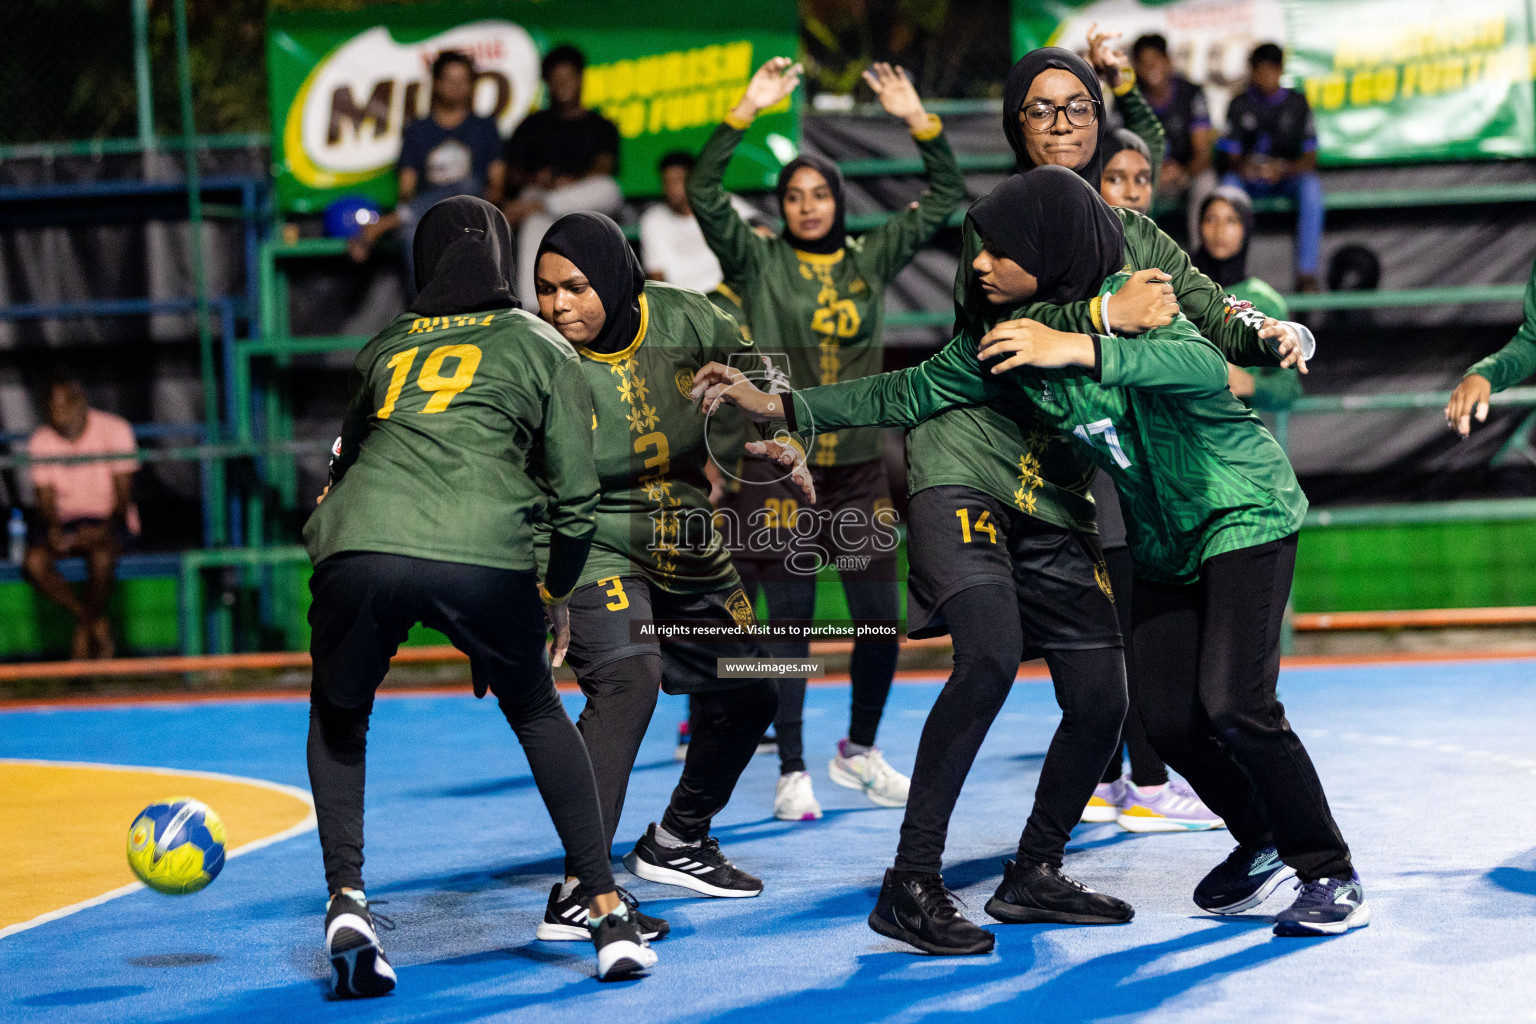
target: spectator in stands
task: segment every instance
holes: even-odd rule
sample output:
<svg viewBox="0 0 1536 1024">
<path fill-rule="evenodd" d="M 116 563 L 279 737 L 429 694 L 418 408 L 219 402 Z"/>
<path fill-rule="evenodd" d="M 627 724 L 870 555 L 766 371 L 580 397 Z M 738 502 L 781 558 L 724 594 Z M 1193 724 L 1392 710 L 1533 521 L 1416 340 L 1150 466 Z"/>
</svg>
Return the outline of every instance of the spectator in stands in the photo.
<svg viewBox="0 0 1536 1024">
<path fill-rule="evenodd" d="M 696 162 L 689 152 L 679 150 L 668 153 L 660 160 L 659 169 L 663 190 L 663 201 L 650 206 L 640 218 L 639 231 L 644 269 L 648 277 L 709 294 L 724 281 L 719 261 L 709 247 L 688 203 L 685 187 L 687 177 Z M 733 195 L 730 201 L 738 214 L 750 224 L 761 219 L 758 211 L 745 201 Z"/>
<path fill-rule="evenodd" d="M 1250 305 L 1264 315 L 1280 320 L 1288 319 L 1288 305 L 1272 286 L 1247 272 L 1249 240 L 1255 222 L 1250 199 L 1240 188 L 1222 185 L 1208 195 L 1199 208 L 1199 243 L 1193 258 L 1194 266 L 1209 277 L 1233 300 Z M 1263 367 L 1241 368 L 1229 363 L 1229 389 L 1252 407 L 1262 411 L 1275 412 L 1287 410 L 1302 393 L 1301 373 L 1295 368 Z"/>
<path fill-rule="evenodd" d="M 1212 124 L 1204 89 L 1175 72 L 1165 37 L 1160 34 L 1147 34 L 1136 39 L 1132 47 L 1132 62 L 1140 90 L 1162 123 L 1165 133 L 1165 146 L 1158 185 L 1165 195 L 1183 197 L 1187 203 L 1189 240 L 1198 239 L 1199 208 L 1205 196 L 1216 187 L 1217 179 L 1212 164 L 1212 150 L 1217 134 Z"/>
<path fill-rule="evenodd" d="M 398 203 L 396 209 L 354 235 L 348 247 L 352 257 L 360 262 L 366 259 L 374 243 L 386 232 L 401 228 L 409 281 L 413 273 L 409 256 L 415 225 L 420 215 L 439 201 L 458 195 L 477 195 L 494 204 L 501 203 L 505 181 L 505 164 L 501 156 L 502 139 L 494 119 L 474 114 L 472 104 L 476 71 L 472 59 L 460 51 L 443 51 L 432 63 L 429 117 L 411 121 L 403 130 L 397 177 Z"/>
<path fill-rule="evenodd" d="M 1224 156 L 1227 170 L 1222 183 L 1238 186 L 1254 197 L 1285 196 L 1295 201 L 1298 217 L 1296 240 L 1296 291 L 1319 291 L 1318 266 L 1324 215 L 1322 186 L 1317 172 L 1317 138 L 1312 114 L 1304 94 L 1281 86 L 1284 55 L 1280 47 L 1270 42 L 1256 47 L 1250 58 L 1250 86 L 1232 99 L 1228 112 L 1226 132 L 1216 146 Z"/>
<path fill-rule="evenodd" d="M 139 469 L 132 427 L 121 417 L 90 408 L 78 382 L 62 378 L 49 384 L 45 425 L 38 427 L 28 442 L 28 454 L 35 459 L 99 454 L 101 461 L 35 464 L 30 471 L 35 491 L 35 513 L 23 562 L 25 576 L 42 594 L 65 608 L 77 622 L 70 645 L 72 659 L 112 657 L 114 647 L 106 612 L 111 595 L 122 533 L 138 533 L 137 511 L 131 500 L 132 475 Z M 58 572 L 56 559 L 75 556 L 85 559 L 88 580 L 81 595 Z"/>
<path fill-rule="evenodd" d="M 559 45 L 543 58 L 542 73 L 549 102 L 549 108 L 531 113 L 518 126 L 504 147 L 512 198 L 502 208 L 512 226 L 518 231 L 517 296 L 530 308 L 538 308 L 534 287 L 534 265 L 539 244 L 553 221 L 571 212 L 594 211 L 617 217 L 622 207 L 622 196 L 617 183 L 619 136 L 616 126 L 599 113 L 581 106 L 585 56 L 576 46 Z"/>
</svg>

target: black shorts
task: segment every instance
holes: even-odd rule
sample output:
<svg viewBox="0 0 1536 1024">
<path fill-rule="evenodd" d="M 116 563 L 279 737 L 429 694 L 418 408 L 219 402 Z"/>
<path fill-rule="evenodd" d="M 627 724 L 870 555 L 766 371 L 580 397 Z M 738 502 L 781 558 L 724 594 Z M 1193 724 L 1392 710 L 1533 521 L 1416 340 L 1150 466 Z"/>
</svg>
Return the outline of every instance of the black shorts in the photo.
<svg viewBox="0 0 1536 1024">
<path fill-rule="evenodd" d="M 899 542 L 898 519 L 891 500 L 884 464 L 881 460 L 812 469 L 818 503 L 807 506 L 803 493 L 780 465 L 761 458 L 747 458 L 742 465 L 743 484 L 725 505 L 730 520 L 724 532 L 734 560 L 758 563 L 758 578 L 813 578 L 821 564 L 832 563 L 844 569 L 844 558 L 875 579 L 884 565 L 884 575 L 895 582 L 895 552 Z"/>
<path fill-rule="evenodd" d="M 1028 655 L 1043 650 L 1088 649 L 1123 645 L 1107 570 L 1096 536 L 1065 529 L 1027 515 L 976 488 L 947 485 L 928 488 L 911 497 L 908 503 L 909 568 L 908 635 L 915 639 L 949 632 L 939 609 L 953 596 L 977 584 L 1011 587 L 1017 595 Z"/>
<path fill-rule="evenodd" d="M 663 690 L 671 695 L 734 689 L 756 680 L 718 677 L 716 658 L 756 657 L 759 653 L 757 640 L 739 629 L 757 625 L 752 603 L 741 586 L 700 594 L 676 594 L 663 590 L 637 574 L 611 577 L 577 588 L 570 599 L 571 639 L 567 660 L 579 677 L 621 659 L 658 653 L 663 661 Z M 676 640 L 638 635 L 638 624 L 651 622 L 715 624 L 732 628 L 726 638 L 704 640 Z"/>
</svg>

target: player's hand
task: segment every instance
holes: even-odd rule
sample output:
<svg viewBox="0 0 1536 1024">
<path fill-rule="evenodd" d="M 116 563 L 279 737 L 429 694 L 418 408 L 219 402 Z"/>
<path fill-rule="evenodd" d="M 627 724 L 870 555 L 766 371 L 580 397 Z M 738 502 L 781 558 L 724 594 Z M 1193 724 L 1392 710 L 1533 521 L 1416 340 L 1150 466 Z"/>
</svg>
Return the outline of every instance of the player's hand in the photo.
<svg viewBox="0 0 1536 1024">
<path fill-rule="evenodd" d="M 906 71 L 902 67 L 883 62 L 875 62 L 861 77 L 874 93 L 877 99 L 888 114 L 906 121 L 913 130 L 918 130 L 926 126 L 927 116 L 915 87 Z"/>
<path fill-rule="evenodd" d="M 1270 342 L 1280 360 L 1279 367 L 1287 369 L 1294 367 L 1304 374 L 1309 372 L 1306 360 L 1302 355 L 1302 343 L 1300 338 L 1288 322 L 1279 321 L 1273 318 L 1266 318 L 1259 331 L 1259 337 Z"/>
<path fill-rule="evenodd" d="M 786 418 L 784 406 L 787 396 L 762 392 L 738 369 L 712 361 L 696 372 L 690 396 L 701 403 L 702 410 L 706 416 L 714 414 L 723 403 L 737 406 L 749 420 L 757 422 Z"/>
<path fill-rule="evenodd" d="M 749 120 L 762 110 L 772 107 L 793 93 L 794 89 L 798 86 L 803 69 L 802 65 L 785 57 L 774 57 L 763 64 L 753 75 L 735 109 L 737 115 Z"/>
<path fill-rule="evenodd" d="M 1073 365 L 1092 366 L 1095 361 L 1093 342 L 1087 335 L 1061 332 L 1033 320 L 1021 319 L 999 323 L 981 339 L 978 356 L 982 361 L 1007 356 L 1003 361 L 989 370 L 993 374 L 999 374 L 1021 366 L 1052 368 Z"/>
<path fill-rule="evenodd" d="M 559 667 L 563 662 L 569 648 L 571 636 L 569 599 L 553 604 L 545 604 L 546 619 L 553 637 L 550 648 L 551 661 L 552 667 Z"/>
<path fill-rule="evenodd" d="M 1447 427 L 1456 431 L 1463 437 L 1469 436 L 1473 417 L 1479 422 L 1486 422 L 1491 394 L 1491 382 L 1481 374 L 1470 374 L 1463 379 L 1453 392 L 1445 411 Z"/>
<path fill-rule="evenodd" d="M 1181 311 L 1168 273 L 1155 268 L 1134 272 L 1130 278 L 1109 300 L 1109 330 L 1122 334 L 1138 334 L 1150 329 L 1167 325 Z"/>
<path fill-rule="evenodd" d="M 331 489 L 331 485 L 328 483 L 316 499 L 316 503 L 317 507 L 323 502 Z"/>
<path fill-rule="evenodd" d="M 1123 33 L 1100 30 L 1096 22 L 1090 25 L 1087 35 L 1090 62 L 1096 71 L 1114 88 L 1118 86 L 1121 78 L 1121 70 L 1130 68 L 1130 62 L 1125 52 L 1112 45 L 1111 41 L 1121 37 Z"/>
<path fill-rule="evenodd" d="M 779 440 L 750 441 L 744 446 L 749 453 L 765 457 L 784 467 L 791 468 L 790 480 L 799 486 L 808 504 L 815 504 L 817 499 L 814 483 L 804 455 L 797 446 Z"/>
</svg>

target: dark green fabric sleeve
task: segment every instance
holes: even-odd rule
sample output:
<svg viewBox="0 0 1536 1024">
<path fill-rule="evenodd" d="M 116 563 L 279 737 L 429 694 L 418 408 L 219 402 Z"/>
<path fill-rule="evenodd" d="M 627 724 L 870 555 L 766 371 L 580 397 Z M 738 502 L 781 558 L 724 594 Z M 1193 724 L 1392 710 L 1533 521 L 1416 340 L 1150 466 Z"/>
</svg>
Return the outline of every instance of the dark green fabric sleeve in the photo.
<svg viewBox="0 0 1536 1024">
<path fill-rule="evenodd" d="M 1125 94 L 1115 96 L 1116 107 L 1121 114 L 1125 127 L 1144 141 L 1149 148 L 1153 190 L 1157 187 L 1166 141 L 1165 131 L 1158 117 L 1147 102 L 1137 86 L 1133 86 Z"/>
<path fill-rule="evenodd" d="M 1213 345 L 1200 336 L 1189 322 L 1181 318 L 1166 327 L 1157 328 L 1133 338 L 1101 337 L 1097 346 L 1100 356 L 1098 382 L 1105 387 L 1123 387 L 1180 397 L 1199 398 L 1218 394 L 1227 388 L 1227 363 Z"/>
<path fill-rule="evenodd" d="M 595 515 L 600 490 L 592 450 L 592 424 L 594 416 L 590 389 L 578 358 L 573 357 L 561 363 L 552 375 L 545 403 L 542 436 L 544 478 L 550 490 L 549 521 L 553 531 L 550 556 L 544 582 L 547 591 L 555 597 L 564 597 L 575 587 L 584 566 L 596 524 Z"/>
<path fill-rule="evenodd" d="M 745 133 L 723 122 L 714 131 L 699 154 L 686 186 L 687 198 L 707 243 L 720 262 L 724 278 L 728 281 L 750 280 L 770 244 L 754 232 L 735 211 L 723 186 L 724 172 L 736 147 Z"/>
<path fill-rule="evenodd" d="M 866 262 L 883 284 L 887 283 L 911 261 L 920 247 L 930 239 L 966 195 L 964 180 L 946 136 L 941 132 L 932 139 L 915 141 L 923 162 L 927 187 L 914 207 L 905 209 L 862 236 Z"/>
<path fill-rule="evenodd" d="M 1513 338 L 1499 350 L 1470 367 L 1464 376 L 1476 374 L 1487 378 L 1494 392 L 1502 391 L 1536 372 L 1536 266 L 1533 266 L 1532 275 L 1524 295 L 1523 309 L 1524 319 Z"/>
<path fill-rule="evenodd" d="M 949 407 L 981 404 L 995 395 L 1004 385 L 999 381 L 986 379 L 975 355 L 976 342 L 963 335 L 953 339 L 940 352 L 916 366 L 794 392 L 794 427 L 803 434 L 818 433 L 859 426 L 912 427 Z"/>
</svg>

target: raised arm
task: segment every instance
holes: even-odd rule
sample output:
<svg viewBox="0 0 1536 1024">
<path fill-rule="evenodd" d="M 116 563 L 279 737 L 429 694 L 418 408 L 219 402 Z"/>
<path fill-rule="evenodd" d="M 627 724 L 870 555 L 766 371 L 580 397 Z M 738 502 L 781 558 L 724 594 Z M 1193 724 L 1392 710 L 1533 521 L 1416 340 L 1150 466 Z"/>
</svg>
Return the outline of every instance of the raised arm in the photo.
<svg viewBox="0 0 1536 1024">
<path fill-rule="evenodd" d="M 887 112 L 907 123 L 922 159 L 927 187 L 916 203 L 891 217 L 880 226 L 864 235 L 864 250 L 869 264 L 882 281 L 889 281 L 912 260 L 919 248 L 931 238 L 965 196 L 964 180 L 938 117 L 926 112 L 916 91 L 904 69 L 877 62 L 863 76 Z"/>
<path fill-rule="evenodd" d="M 1095 23 L 1088 31 L 1089 58 L 1095 69 L 1110 86 L 1125 127 L 1144 141 L 1149 149 L 1153 188 L 1157 186 L 1165 147 L 1166 133 L 1160 121 L 1136 86 L 1136 78 L 1128 56 L 1113 43 L 1122 33 L 1101 31 Z"/>
<path fill-rule="evenodd" d="M 550 495 L 549 515 L 552 531 L 549 559 L 543 584 L 548 600 L 561 601 L 574 589 L 583 568 L 595 529 L 595 513 L 600 489 L 592 453 L 591 428 L 593 416 L 590 390 L 577 357 L 563 361 L 553 374 L 545 404 L 541 436 L 544 458 L 544 476 Z"/>
<path fill-rule="evenodd" d="M 756 71 L 741 98 L 711 135 L 698 157 L 686 185 L 687 199 L 708 245 L 720 262 L 724 278 L 729 281 L 750 278 L 771 243 L 757 235 L 737 214 L 723 185 L 724 174 L 736 147 L 758 113 L 777 104 L 792 94 L 799 81 L 802 67 L 786 58 L 772 58 Z"/>
</svg>

